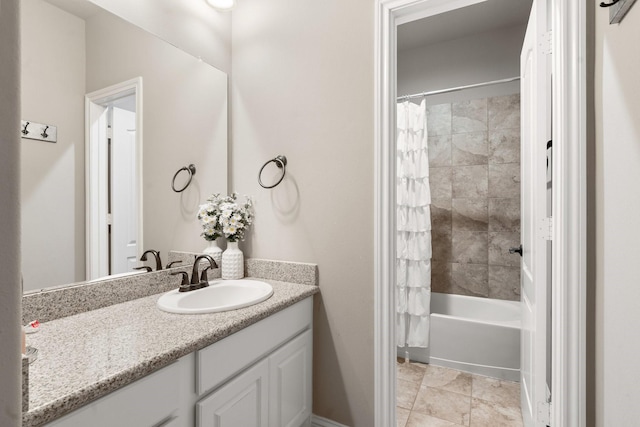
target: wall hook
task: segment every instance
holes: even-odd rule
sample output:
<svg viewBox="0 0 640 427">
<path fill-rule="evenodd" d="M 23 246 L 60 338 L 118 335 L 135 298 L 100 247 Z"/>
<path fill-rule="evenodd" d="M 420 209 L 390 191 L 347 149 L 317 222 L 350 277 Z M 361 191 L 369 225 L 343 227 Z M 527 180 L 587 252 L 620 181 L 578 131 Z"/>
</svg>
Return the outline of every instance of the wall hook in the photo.
<svg viewBox="0 0 640 427">
<path fill-rule="evenodd" d="M 21 120 L 21 127 L 20 134 L 21 138 L 25 139 L 41 141 L 51 143 L 57 143 L 57 126 L 23 120 Z M 29 127 L 34 130 L 30 131 Z"/>
</svg>

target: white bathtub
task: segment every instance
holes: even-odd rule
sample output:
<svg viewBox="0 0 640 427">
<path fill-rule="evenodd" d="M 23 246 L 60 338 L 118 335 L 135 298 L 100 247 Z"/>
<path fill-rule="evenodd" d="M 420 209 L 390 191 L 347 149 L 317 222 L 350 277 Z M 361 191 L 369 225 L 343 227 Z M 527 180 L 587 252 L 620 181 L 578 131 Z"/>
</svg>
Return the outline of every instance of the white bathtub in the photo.
<svg viewBox="0 0 640 427">
<path fill-rule="evenodd" d="M 433 293 L 431 303 L 430 347 L 426 349 L 416 348 L 408 348 L 408 356 L 413 360 L 456 369 L 467 372 L 513 381 L 520 381 L 520 302 L 456 295 Z M 398 356 L 405 357 L 405 349 L 398 348 Z"/>
</svg>

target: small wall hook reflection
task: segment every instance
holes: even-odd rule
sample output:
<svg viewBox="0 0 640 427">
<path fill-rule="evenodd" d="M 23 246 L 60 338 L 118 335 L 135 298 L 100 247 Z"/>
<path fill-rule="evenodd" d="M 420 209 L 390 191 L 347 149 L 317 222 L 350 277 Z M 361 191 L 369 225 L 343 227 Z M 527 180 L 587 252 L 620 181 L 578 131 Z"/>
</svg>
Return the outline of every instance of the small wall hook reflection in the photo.
<svg viewBox="0 0 640 427">
<path fill-rule="evenodd" d="M 42 133 L 41 132 L 41 136 L 44 138 L 46 138 L 50 135 L 47 134 L 47 129 L 49 128 L 48 124 L 44 129 Z"/>
<path fill-rule="evenodd" d="M 29 131 L 27 129 L 30 123 L 31 122 L 26 122 L 24 126 L 22 131 L 20 132 L 24 135 L 30 134 L 29 133 Z"/>
</svg>

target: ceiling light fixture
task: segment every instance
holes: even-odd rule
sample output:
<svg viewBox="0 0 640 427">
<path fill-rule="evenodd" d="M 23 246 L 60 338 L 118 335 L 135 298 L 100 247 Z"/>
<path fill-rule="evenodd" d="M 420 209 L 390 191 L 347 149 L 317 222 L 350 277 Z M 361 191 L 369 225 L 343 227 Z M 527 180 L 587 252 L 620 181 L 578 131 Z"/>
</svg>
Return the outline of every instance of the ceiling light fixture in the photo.
<svg viewBox="0 0 640 427">
<path fill-rule="evenodd" d="M 225 11 L 231 10 L 235 4 L 235 0 L 205 0 L 210 6 L 218 10 Z"/>
</svg>

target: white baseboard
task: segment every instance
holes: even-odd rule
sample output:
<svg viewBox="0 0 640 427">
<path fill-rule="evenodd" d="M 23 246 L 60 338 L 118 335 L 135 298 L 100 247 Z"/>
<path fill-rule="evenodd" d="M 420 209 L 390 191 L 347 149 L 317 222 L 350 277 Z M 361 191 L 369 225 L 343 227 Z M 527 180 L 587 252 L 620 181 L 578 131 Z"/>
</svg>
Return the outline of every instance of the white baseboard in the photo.
<svg viewBox="0 0 640 427">
<path fill-rule="evenodd" d="M 349 427 L 344 425 L 328 419 L 312 414 L 311 419 L 311 426 L 314 427 Z"/>
</svg>

